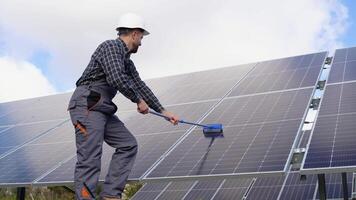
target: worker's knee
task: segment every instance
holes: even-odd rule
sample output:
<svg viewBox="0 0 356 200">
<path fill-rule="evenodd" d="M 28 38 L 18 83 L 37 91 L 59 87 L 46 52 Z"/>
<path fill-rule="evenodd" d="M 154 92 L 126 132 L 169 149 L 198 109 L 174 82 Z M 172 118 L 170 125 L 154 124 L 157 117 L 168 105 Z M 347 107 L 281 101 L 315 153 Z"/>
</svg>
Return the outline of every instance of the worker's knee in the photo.
<svg viewBox="0 0 356 200">
<path fill-rule="evenodd" d="M 130 147 L 131 151 L 133 154 L 137 154 L 138 150 L 138 144 L 136 139 L 134 137 L 134 139 L 131 144 Z"/>
<path fill-rule="evenodd" d="M 138 151 L 138 145 L 136 139 L 135 139 L 131 141 L 126 143 L 125 145 L 121 146 L 116 148 L 116 152 L 123 152 L 128 153 L 134 155 L 136 155 Z"/>
</svg>

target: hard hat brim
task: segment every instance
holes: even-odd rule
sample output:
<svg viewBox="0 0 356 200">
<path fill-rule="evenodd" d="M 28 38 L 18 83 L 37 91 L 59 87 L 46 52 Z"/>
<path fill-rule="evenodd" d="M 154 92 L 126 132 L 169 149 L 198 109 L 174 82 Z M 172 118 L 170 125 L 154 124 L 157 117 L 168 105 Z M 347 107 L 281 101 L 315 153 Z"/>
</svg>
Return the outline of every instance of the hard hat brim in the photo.
<svg viewBox="0 0 356 200">
<path fill-rule="evenodd" d="M 145 36 L 150 34 L 151 33 L 146 30 L 142 28 L 138 27 L 136 28 L 139 29 L 143 30 L 143 35 Z M 118 27 L 117 26 L 116 31 L 119 31 L 120 28 L 124 28 L 135 29 L 131 27 Z"/>
</svg>

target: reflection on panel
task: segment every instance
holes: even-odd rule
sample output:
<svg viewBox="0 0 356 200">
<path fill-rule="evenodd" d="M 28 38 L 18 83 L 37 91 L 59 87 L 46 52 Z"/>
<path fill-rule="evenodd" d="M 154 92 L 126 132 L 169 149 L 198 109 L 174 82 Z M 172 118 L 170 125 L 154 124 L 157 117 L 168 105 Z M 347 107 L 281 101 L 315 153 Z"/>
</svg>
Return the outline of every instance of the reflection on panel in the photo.
<svg viewBox="0 0 356 200">
<path fill-rule="evenodd" d="M 0 126 L 5 125 L 11 125 L 21 123 L 30 123 L 44 121 L 65 119 L 69 117 L 67 110 L 67 106 L 69 101 L 70 95 L 69 93 L 65 93 L 67 94 L 56 95 L 27 100 L 25 100 L 30 102 L 29 105 L 23 106 L 23 104 L 27 102 L 22 101 L 18 102 L 13 102 L 11 107 L 11 112 L 8 113 L 2 116 L 0 115 Z M 0 104 L 0 107 L 7 107 L 7 105 Z M 17 106 L 16 104 L 21 104 L 21 105 Z"/>
<path fill-rule="evenodd" d="M 283 90 L 296 88 L 313 86 L 315 85 L 326 56 L 326 51 L 321 53 L 311 54 L 301 56 L 291 57 L 285 58 L 262 62 L 258 64 L 248 76 L 240 83 L 234 89 L 229 96 L 234 96 L 273 91 Z"/>
<path fill-rule="evenodd" d="M 1 133 L 0 134 L 0 154 L 7 152 L 5 151 L 19 146 L 45 133 L 49 130 L 63 122 L 64 121 L 51 121 L 49 122 L 44 122 L 32 124 L 22 125 L 15 126 Z"/>
<path fill-rule="evenodd" d="M 75 145 L 73 140 L 69 141 L 50 140 L 46 142 L 40 142 L 41 138 L 36 141 L 30 143 L 21 148 L 0 160 L 0 171 L 3 171 L 0 175 L 0 180 L 1 184 L 14 183 L 28 183 L 33 181 L 38 178 L 49 170 L 56 166 L 60 162 L 66 159 L 74 153 L 75 149 Z M 65 131 L 67 128 L 65 124 L 59 127 L 52 130 L 48 133 L 48 137 L 53 136 L 54 138 L 58 134 L 62 134 L 64 129 Z"/>
</svg>

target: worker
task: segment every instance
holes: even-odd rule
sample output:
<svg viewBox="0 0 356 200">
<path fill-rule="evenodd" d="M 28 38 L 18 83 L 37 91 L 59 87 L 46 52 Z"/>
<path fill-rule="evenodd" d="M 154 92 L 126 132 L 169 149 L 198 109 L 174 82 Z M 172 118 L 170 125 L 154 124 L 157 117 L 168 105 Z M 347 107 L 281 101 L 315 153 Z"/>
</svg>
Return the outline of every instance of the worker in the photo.
<svg viewBox="0 0 356 200">
<path fill-rule="evenodd" d="M 137 52 L 143 37 L 149 34 L 141 17 L 133 13 L 127 13 L 120 18 L 118 27 L 116 29 L 118 32 L 118 38 L 101 43 L 94 52 L 88 65 L 79 79 L 76 83 L 76 88 L 70 100 L 68 108 L 72 122 L 75 128 L 75 132 L 77 152 L 77 160 L 74 175 L 76 198 L 81 200 L 84 199 L 95 199 L 96 186 L 100 175 L 102 149 L 103 141 L 115 149 L 110 164 L 108 172 L 104 181 L 100 197 L 105 200 L 119 200 L 123 191 L 134 162 L 138 150 L 137 143 L 135 138 L 115 114 L 118 108 L 112 101 L 118 91 L 133 102 L 137 104 L 137 111 L 142 114 L 147 114 L 150 108 L 166 116 L 174 126 L 178 123 L 178 117 L 164 108 L 150 89 L 141 79 L 132 60 L 130 59 L 130 55 Z"/>
</svg>

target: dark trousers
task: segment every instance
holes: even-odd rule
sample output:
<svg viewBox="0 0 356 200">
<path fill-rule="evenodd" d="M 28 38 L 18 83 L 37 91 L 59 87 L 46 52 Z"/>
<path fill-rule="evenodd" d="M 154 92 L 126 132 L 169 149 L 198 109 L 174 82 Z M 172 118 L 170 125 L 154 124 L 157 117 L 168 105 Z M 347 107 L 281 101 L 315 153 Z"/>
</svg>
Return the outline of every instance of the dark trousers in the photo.
<svg viewBox="0 0 356 200">
<path fill-rule="evenodd" d="M 100 174 L 101 164 L 102 146 L 104 141 L 109 145 L 116 149 L 111 160 L 108 173 L 105 179 L 101 196 L 106 197 L 120 198 L 123 191 L 130 172 L 133 166 L 137 150 L 137 142 L 135 138 L 114 113 L 116 112 L 117 108 L 111 101 L 117 92 L 106 85 L 99 84 L 88 86 L 79 86 L 74 93 L 70 101 L 68 109 L 70 113 L 71 119 L 75 128 L 75 132 L 77 151 L 77 161 L 74 174 L 76 197 L 78 199 L 95 199 L 94 195 Z"/>
</svg>

